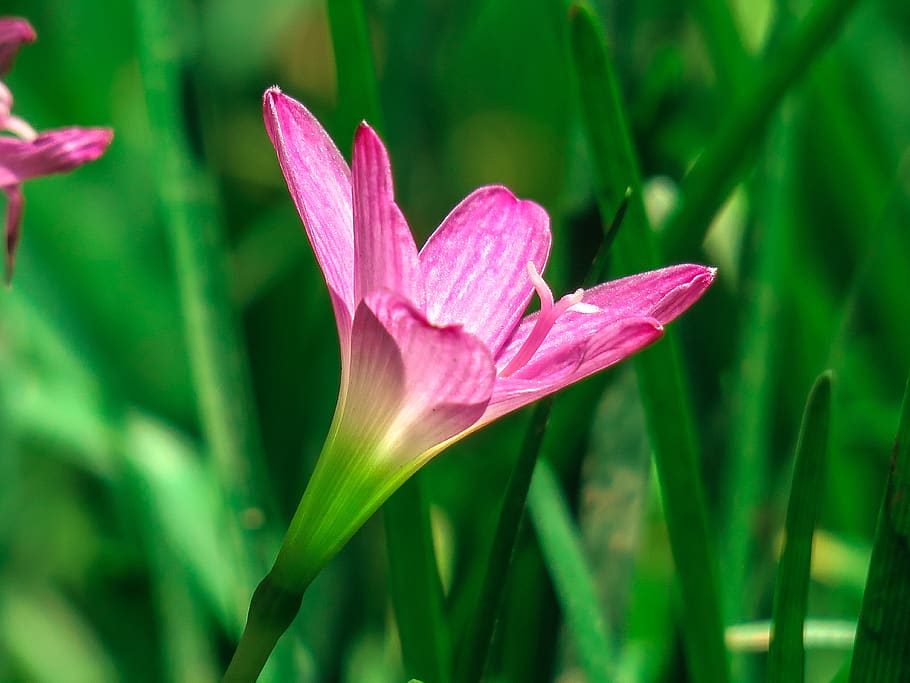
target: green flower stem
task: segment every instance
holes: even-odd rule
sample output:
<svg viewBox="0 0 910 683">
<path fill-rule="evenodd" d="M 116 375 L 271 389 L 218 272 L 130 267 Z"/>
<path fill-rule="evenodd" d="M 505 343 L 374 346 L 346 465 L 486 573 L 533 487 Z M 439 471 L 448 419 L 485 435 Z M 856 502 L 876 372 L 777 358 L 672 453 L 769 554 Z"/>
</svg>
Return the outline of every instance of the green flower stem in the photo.
<svg viewBox="0 0 910 683">
<path fill-rule="evenodd" d="M 771 683 L 803 680 L 805 668 L 804 629 L 807 613 L 813 535 L 824 490 L 824 471 L 827 459 L 831 400 L 831 372 L 825 372 L 817 379 L 810 392 L 800 430 L 796 452 L 791 490 L 785 525 L 785 538 L 780 560 L 775 591 L 767 679 Z"/>
<path fill-rule="evenodd" d="M 717 588 L 715 559 L 709 535 L 706 504 L 700 475 L 694 423 L 683 373 L 672 330 L 663 341 L 636 357 L 636 368 L 660 485 L 670 542 L 687 622 L 683 637 L 688 668 L 693 681 L 700 683 L 729 681 L 729 671 Z M 571 42 L 578 78 L 583 117 L 595 162 L 596 191 L 602 215 L 613 215 L 621 203 L 627 187 L 632 187 L 632 196 L 626 216 L 626 226 L 616 239 L 614 249 L 622 273 L 645 271 L 659 266 L 658 252 L 643 204 L 639 174 L 613 68 L 606 51 L 604 35 L 589 10 L 576 4 L 571 11 Z"/>
<path fill-rule="evenodd" d="M 302 596 L 316 575 L 382 503 L 409 475 L 414 469 L 392 471 L 371 465 L 370 461 L 383 460 L 366 444 L 356 443 L 340 434 L 340 417 L 336 415 L 323 449 L 287 532 L 272 569 L 257 587 L 250 606 L 246 625 L 224 680 L 236 682 L 255 680 L 281 636 L 291 624 L 300 607 Z"/>
<path fill-rule="evenodd" d="M 838 32 L 858 0 L 830 0 L 814 4 L 812 10 L 790 40 L 775 53 L 773 62 L 758 76 L 756 83 L 723 119 L 718 131 L 685 178 L 680 189 L 681 204 L 664 229 L 662 244 L 664 253 L 674 260 L 687 258 L 700 244 L 713 217 L 741 177 L 745 159 L 744 150 L 750 149 L 754 140 L 760 139 L 763 129 L 785 95 L 804 74 L 823 49 Z M 710 22 L 704 29 L 713 33 Z"/>
<path fill-rule="evenodd" d="M 256 681 L 278 640 L 294 620 L 301 606 L 304 590 L 286 589 L 276 582 L 271 573 L 260 582 L 253 595 L 246 624 L 237 648 L 223 679 L 223 683 L 252 683 Z"/>
</svg>

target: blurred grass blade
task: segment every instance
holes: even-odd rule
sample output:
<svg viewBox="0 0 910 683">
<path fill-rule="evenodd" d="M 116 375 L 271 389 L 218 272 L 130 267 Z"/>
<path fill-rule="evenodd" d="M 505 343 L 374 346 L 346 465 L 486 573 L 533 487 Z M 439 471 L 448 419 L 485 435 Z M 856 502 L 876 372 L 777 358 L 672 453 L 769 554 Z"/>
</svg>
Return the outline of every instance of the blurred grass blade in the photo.
<svg viewBox="0 0 910 683">
<path fill-rule="evenodd" d="M 499 516 L 496 530 L 475 611 L 466 637 L 459 650 L 456 673 L 459 683 L 469 683 L 482 678 L 490 652 L 497 618 L 502 606 L 511 561 L 515 548 L 535 466 L 543 445 L 553 402 L 553 398 L 545 398 L 536 405 L 517 461 L 510 475 Z M 623 223 L 628 206 L 630 192 L 628 187 L 606 232 L 584 280 L 586 286 L 593 286 L 606 271 L 610 249 Z"/>
<path fill-rule="evenodd" d="M 667 525 L 687 622 L 683 634 L 687 662 L 693 682 L 700 683 L 730 680 L 717 588 L 715 559 L 708 533 L 707 513 L 699 470 L 694 425 L 685 382 L 671 330 L 663 341 L 636 357 L 636 367 L 659 479 Z M 595 168 L 595 186 L 602 215 L 613 215 L 628 187 L 633 188 L 624 231 L 617 236 L 614 247 L 619 266 L 624 273 L 644 271 L 659 266 L 658 253 L 643 204 L 640 179 L 612 65 L 607 54 L 604 36 L 588 8 L 574 4 L 570 12 L 572 53 L 577 74 L 584 122 L 589 136 Z"/>
<path fill-rule="evenodd" d="M 529 513 L 573 639 L 586 680 L 590 683 L 607 683 L 615 680 L 612 673 L 612 654 L 592 575 L 585 559 L 579 533 L 572 520 L 568 506 L 555 474 L 546 460 L 539 460 L 535 469 L 528 496 Z"/>
<path fill-rule="evenodd" d="M 719 129 L 683 181 L 680 194 L 681 204 L 665 227 L 662 243 L 664 252 L 673 258 L 684 258 L 699 246 L 714 216 L 742 175 L 747 150 L 759 139 L 771 115 L 779 105 L 786 93 L 794 86 L 837 33 L 858 0 L 829 0 L 813 4 L 812 10 L 787 43 L 774 52 L 768 65 L 757 78 L 756 85 L 724 116 Z"/>
<path fill-rule="evenodd" d="M 856 629 L 856 623 L 848 620 L 811 619 L 807 618 L 804 623 L 803 632 L 804 649 L 810 650 L 848 651 L 852 650 Z M 768 652 L 771 638 L 771 620 L 760 621 L 734 625 L 727 628 L 726 639 L 730 652 Z"/>
<path fill-rule="evenodd" d="M 176 2 L 149 0 L 135 0 L 140 65 L 145 86 L 149 122 L 154 138 L 154 160 L 164 216 L 163 221 L 171 243 L 180 293 L 187 344 L 198 402 L 199 417 L 220 482 L 232 500 L 238 520 L 245 511 L 267 508 L 272 505 L 267 486 L 245 359 L 245 349 L 231 308 L 226 276 L 227 260 L 222 245 L 222 230 L 218 216 L 213 178 L 204 170 L 204 161 L 196 156 L 182 113 L 195 110 L 183 97 L 188 92 L 184 78 L 184 47 L 188 23 L 181 20 Z M 263 570 L 273 548 L 260 548 L 259 563 Z"/>
<path fill-rule="evenodd" d="M 443 592 L 438 572 L 427 503 L 421 491 L 419 472 L 383 505 L 383 517 L 389 563 L 389 586 L 397 622 L 406 674 L 444 683 L 449 680 L 451 669 L 448 628 L 443 616 Z M 364 8 L 360 0 L 328 0 L 328 12 L 336 65 L 339 95 L 337 140 L 351 141 L 359 121 L 366 119 L 377 129 L 382 129 L 382 115 Z"/>
<path fill-rule="evenodd" d="M 496 530 L 475 611 L 464 642 L 459 645 L 456 673 L 456 680 L 460 683 L 471 683 L 482 679 L 494 632 L 496 619 L 502 605 L 507 577 L 534 469 L 541 447 L 553 401 L 547 397 L 536 406 L 517 461 L 510 476 L 504 495 Z"/>
<path fill-rule="evenodd" d="M 754 69 L 751 55 L 747 52 L 741 38 L 729 4 L 723 0 L 695 0 L 690 3 L 696 16 L 710 56 L 712 66 L 724 91 L 736 98 L 749 89 L 751 82 L 747 75 Z"/>
<path fill-rule="evenodd" d="M 910 680 L 910 570 L 910 378 L 908 378 L 902 404 L 900 423 L 890 465 L 890 469 L 879 515 L 866 586 L 857 631 L 850 676 L 851 683 L 903 683 Z"/>
<path fill-rule="evenodd" d="M 589 270 L 583 282 L 585 288 L 592 287 L 606 280 L 608 276 L 609 266 L 610 249 L 624 220 L 632 193 L 631 188 L 627 188 L 612 221 L 606 228 L 602 241 Z"/>
<path fill-rule="evenodd" d="M 787 296 L 783 277 L 790 247 L 788 240 L 793 218 L 793 198 L 790 191 L 794 177 L 786 162 L 794 153 L 794 126 L 789 117 L 780 116 L 771 129 L 766 145 L 767 156 L 757 177 L 761 179 L 751 196 L 755 199 L 757 220 L 761 226 L 761 236 L 741 259 L 749 272 L 748 285 L 741 297 L 737 356 L 731 391 L 730 434 L 719 501 L 721 525 L 720 562 L 724 579 L 721 587 L 725 617 L 730 621 L 753 618 L 756 600 L 754 592 L 747 589 L 747 568 L 754 555 L 756 540 L 752 534 L 742 532 L 753 524 L 755 513 L 769 494 L 770 443 L 773 433 L 773 398 L 779 377 L 781 334 L 781 303 Z"/>
<path fill-rule="evenodd" d="M 831 373 L 826 371 L 817 379 L 810 392 L 798 438 L 790 496 L 785 525 L 785 538 L 778 569 L 768 663 L 768 682 L 783 683 L 803 680 L 805 671 L 804 628 L 807 612 L 812 540 L 824 488 L 823 481 L 828 448 L 831 397 Z"/>
<path fill-rule="evenodd" d="M 341 141 L 341 149 L 350 149 L 348 142 L 353 140 L 354 132 L 361 121 L 365 119 L 380 132 L 383 128 L 380 102 L 366 17 L 361 0 L 328 0 L 327 5 L 338 84 L 338 109 L 335 139 Z"/>
<path fill-rule="evenodd" d="M 396 615 L 406 675 L 446 683 L 451 679 L 451 663 L 447 628 L 442 607 L 442 587 L 437 568 L 427 504 L 422 493 L 420 478 L 415 477 L 404 484 L 383 507 L 383 513 L 389 564 L 389 588 Z"/>
<path fill-rule="evenodd" d="M 53 683 L 57 681 L 111 683 L 122 679 L 116 665 L 115 653 L 106 648 L 100 633 L 96 632 L 82 611 L 83 607 L 57 587 L 48 585 L 34 577 L 30 579 L 16 578 L 5 572 L 0 577 L 0 640 L 3 652 L 0 667 L 5 674 L 13 674 L 13 680 L 27 680 L 36 683 Z"/>
</svg>

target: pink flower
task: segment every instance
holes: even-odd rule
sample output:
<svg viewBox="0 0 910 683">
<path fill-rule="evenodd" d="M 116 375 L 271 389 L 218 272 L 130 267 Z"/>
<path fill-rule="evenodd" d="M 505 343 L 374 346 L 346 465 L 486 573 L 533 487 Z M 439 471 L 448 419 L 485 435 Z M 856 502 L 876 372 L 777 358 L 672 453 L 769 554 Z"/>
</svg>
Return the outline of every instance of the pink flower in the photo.
<svg viewBox="0 0 910 683">
<path fill-rule="evenodd" d="M 72 127 L 38 133 L 24 120 L 11 114 L 13 98 L 8 88 L 0 80 L 0 132 L 7 132 L 13 135 L 0 136 L 0 189 L 7 195 L 7 208 L 5 238 L 5 276 L 8 284 L 12 277 L 24 203 L 24 198 L 21 188 L 23 182 L 32 178 L 70 171 L 101 156 L 110 143 L 113 134 L 110 129 Z M 35 32 L 26 20 L 15 18 L 0 18 L 0 76 L 4 75 L 12 65 L 20 44 L 35 41 Z"/>
<path fill-rule="evenodd" d="M 542 276 L 552 242 L 547 213 L 537 204 L 517 198 L 503 186 L 482 187 L 471 194 L 448 215 L 419 252 L 395 199 L 388 153 L 375 132 L 364 122 L 355 135 L 352 168 L 348 167 L 326 132 L 304 106 L 273 88 L 264 93 L 264 122 L 330 292 L 341 344 L 342 378 L 336 413 L 327 441 L 274 570 L 298 577 L 312 574 L 406 478 L 454 441 L 504 415 L 617 362 L 660 338 L 666 325 L 698 299 L 713 281 L 715 270 L 697 265 L 680 265 L 636 275 L 575 292 L 555 301 Z M 535 291 L 541 302 L 540 312 L 523 315 Z M 289 551 L 299 540 L 310 552 Z"/>
</svg>

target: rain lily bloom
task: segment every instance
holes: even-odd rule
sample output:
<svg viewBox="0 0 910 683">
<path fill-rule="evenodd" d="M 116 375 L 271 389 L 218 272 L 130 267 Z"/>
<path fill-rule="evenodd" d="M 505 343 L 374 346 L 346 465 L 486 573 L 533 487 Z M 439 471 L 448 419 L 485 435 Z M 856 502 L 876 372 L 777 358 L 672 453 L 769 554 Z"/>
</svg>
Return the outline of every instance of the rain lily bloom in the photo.
<svg viewBox="0 0 910 683">
<path fill-rule="evenodd" d="M 300 608 L 303 592 L 322 567 L 397 488 L 445 447 L 495 419 L 615 363 L 659 338 L 664 326 L 698 299 L 714 279 L 714 269 L 693 265 L 681 265 L 621 279 L 555 299 L 542 277 L 551 242 L 548 216 L 541 207 L 498 186 L 480 188 L 463 200 L 445 219 L 419 252 L 395 199 L 388 153 L 374 131 L 364 122 L 356 133 L 350 169 L 319 122 L 299 103 L 271 87 L 263 97 L 265 125 L 328 287 L 338 328 L 341 350 L 341 380 L 335 415 L 324 446 L 273 567 L 253 594 L 246 626 L 223 681 L 255 681 L 271 651 Z M 540 300 L 539 312 L 522 316 L 535 292 Z"/>
<path fill-rule="evenodd" d="M 112 130 L 104 128 L 87 128 L 71 127 L 38 133 L 24 120 L 11 114 L 13 98 L 8 88 L 0 80 L 0 131 L 13 135 L 0 135 L 0 188 L 7 197 L 5 240 L 5 276 L 8 284 L 12 276 L 19 237 L 24 201 L 21 185 L 24 181 L 37 177 L 70 171 L 101 156 L 112 139 Z M 35 32 L 26 20 L 17 18 L 0 18 L 0 78 L 10 69 L 21 44 L 35 41 Z"/>
<path fill-rule="evenodd" d="M 341 383 L 335 416 L 322 452 L 269 579 L 286 591 L 301 592 L 323 565 L 405 480 L 450 444 L 494 420 L 619 361 L 661 337 L 664 326 L 693 304 L 713 282 L 715 270 L 697 265 L 679 265 L 616 280 L 556 299 L 542 277 L 552 242 L 548 216 L 540 206 L 496 185 L 477 189 L 453 209 L 419 252 L 407 223 L 394 198 L 391 170 L 386 148 L 366 122 L 356 132 L 350 169 L 320 123 L 299 103 L 272 87 L 264 95 L 264 120 L 282 170 L 325 279 L 334 310 L 341 347 Z M 541 302 L 539 312 L 523 315 L 535 293 Z"/>
</svg>

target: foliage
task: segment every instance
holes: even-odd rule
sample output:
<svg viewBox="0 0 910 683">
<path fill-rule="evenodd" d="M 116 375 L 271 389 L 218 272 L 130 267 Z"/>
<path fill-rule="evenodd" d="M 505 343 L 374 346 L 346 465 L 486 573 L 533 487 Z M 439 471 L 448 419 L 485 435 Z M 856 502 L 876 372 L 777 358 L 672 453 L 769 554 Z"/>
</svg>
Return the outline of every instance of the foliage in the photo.
<svg viewBox="0 0 910 683">
<path fill-rule="evenodd" d="M 20 111 L 39 129 L 71 124 L 112 126 L 116 136 L 105 157 L 71 175 L 30 181 L 15 282 L 0 300 L 0 681 L 217 680 L 230 658 L 254 588 L 274 556 L 329 428 L 338 386 L 338 352 L 330 304 L 262 124 L 259 97 L 273 82 L 308 105 L 348 152 L 352 126 L 371 97 L 346 95 L 338 85 L 327 13 L 322 3 L 304 0 L 169 2 L 156 5 L 176 27 L 159 52 L 142 52 L 151 27 L 140 2 L 8 0 L 3 12 L 28 17 L 39 33 L 6 78 Z M 534 516 L 518 530 L 485 671 L 491 681 L 550 681 L 592 665 L 591 642 L 576 626 L 592 611 L 604 621 L 586 635 L 607 640 L 616 681 L 682 681 L 692 674 L 692 626 L 669 549 L 688 540 L 649 465 L 649 436 L 671 461 L 678 414 L 691 414 L 691 438 L 704 516 L 734 681 L 763 678 L 781 538 L 802 409 L 813 380 L 826 368 L 833 370 L 828 447 L 809 581 L 805 680 L 828 682 L 849 658 L 849 632 L 857 620 L 910 359 L 907 257 L 910 252 L 910 125 L 908 9 L 899 1 L 799 3 L 646 2 L 596 4 L 636 164 L 613 170 L 621 178 L 640 173 L 643 194 L 631 197 L 629 221 L 643 198 L 644 223 L 664 264 L 684 257 L 719 267 L 717 284 L 651 353 L 677 356 L 681 405 L 663 411 L 649 380 L 636 383 L 631 362 L 556 396 L 539 455 L 550 478 L 532 485 Z M 559 293 L 579 287 L 617 206 L 603 202 L 602 175 L 582 106 L 566 3 L 471 0 L 459 3 L 366 1 L 366 19 L 400 205 L 418 236 L 425 237 L 453 205 L 478 184 L 501 183 L 545 206 L 552 217 L 555 243 L 547 279 Z M 405 681 L 424 672 L 405 670 L 392 612 L 384 529 L 376 518 L 363 529 L 307 590 L 299 616 L 278 647 L 262 680 Z M 444 639 L 456 662 L 470 635 L 507 484 L 533 413 L 526 409 L 460 442 L 420 472 L 445 601 Z M 190 184 L 196 209 L 184 218 L 214 226 L 219 239 L 200 245 L 223 287 L 210 341 L 238 365 L 201 389 L 193 344 L 174 255 L 173 196 Z M 149 66 L 172 56 L 181 98 L 159 112 L 147 105 Z M 635 234 L 626 223 L 605 265 L 610 277 L 635 260 Z M 600 609 L 574 610 L 559 547 Z M 173 141 L 159 127 L 168 116 L 186 137 L 165 177 L 160 169 Z M 239 416 L 232 433 L 212 431 L 208 410 Z M 547 508 L 561 510 L 539 536 L 535 533 Z"/>
</svg>

